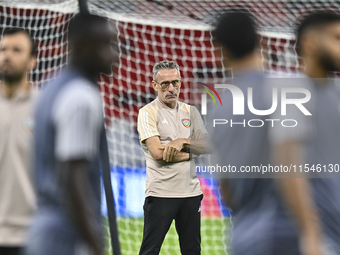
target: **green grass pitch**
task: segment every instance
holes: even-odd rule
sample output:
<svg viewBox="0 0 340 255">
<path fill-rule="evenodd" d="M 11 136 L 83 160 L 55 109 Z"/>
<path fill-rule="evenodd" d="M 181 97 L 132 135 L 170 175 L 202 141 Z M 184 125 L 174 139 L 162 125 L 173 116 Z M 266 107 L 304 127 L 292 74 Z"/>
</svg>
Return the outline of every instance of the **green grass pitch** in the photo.
<svg viewBox="0 0 340 255">
<path fill-rule="evenodd" d="M 216 218 L 214 219 L 202 218 L 201 225 L 201 240 L 202 255 L 223 255 L 227 254 L 226 251 L 229 251 L 229 246 L 227 243 L 226 235 L 229 235 L 229 224 L 230 226 L 229 218 Z M 118 223 L 122 255 L 136 255 L 138 254 L 142 239 L 143 227 L 143 218 L 119 218 Z M 173 221 L 173 223 L 163 243 L 160 255 L 177 255 L 181 254 L 180 252 L 178 238 Z M 111 248 L 107 248 L 105 254 L 106 255 L 113 255 L 110 252 Z M 108 226 L 106 222 L 106 230 L 108 230 Z M 105 241 L 109 241 L 108 236 Z M 108 242 L 106 246 L 109 246 Z"/>
</svg>

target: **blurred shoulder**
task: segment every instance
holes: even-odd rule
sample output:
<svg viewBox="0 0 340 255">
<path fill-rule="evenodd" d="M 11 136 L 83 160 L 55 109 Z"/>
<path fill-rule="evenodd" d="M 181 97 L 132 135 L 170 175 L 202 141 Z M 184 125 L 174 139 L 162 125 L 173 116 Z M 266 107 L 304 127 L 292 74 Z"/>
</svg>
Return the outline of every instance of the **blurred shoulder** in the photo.
<svg viewBox="0 0 340 255">
<path fill-rule="evenodd" d="M 196 107 L 180 101 L 178 101 L 179 107 L 180 110 L 191 113 L 196 111 L 197 110 Z"/>
<path fill-rule="evenodd" d="M 159 109 L 156 99 L 151 102 L 147 104 L 141 108 L 139 110 L 140 114 L 142 112 L 157 113 L 158 109 Z"/>
<path fill-rule="evenodd" d="M 98 112 L 102 111 L 102 106 L 100 94 L 99 89 L 92 83 L 86 79 L 82 78 L 77 78 L 69 81 L 58 95 L 53 106 L 54 110 L 62 109 L 62 112 L 72 111 L 76 111 L 80 109 L 86 109 L 90 110 L 90 109 L 94 110 Z"/>
</svg>

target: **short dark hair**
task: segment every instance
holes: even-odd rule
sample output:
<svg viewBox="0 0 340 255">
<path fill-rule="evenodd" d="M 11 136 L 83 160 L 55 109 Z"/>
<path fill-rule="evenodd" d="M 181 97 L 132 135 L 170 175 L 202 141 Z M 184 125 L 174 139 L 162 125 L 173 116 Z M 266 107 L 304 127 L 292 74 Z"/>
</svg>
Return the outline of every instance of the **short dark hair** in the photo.
<svg viewBox="0 0 340 255">
<path fill-rule="evenodd" d="M 303 17 L 302 19 L 296 27 L 296 49 L 298 53 L 301 53 L 301 39 L 303 35 L 307 30 L 312 29 L 318 29 L 318 28 L 329 24 L 335 22 L 340 22 L 340 15 L 334 12 L 330 11 L 322 10 L 324 11 L 319 11 L 313 12 Z"/>
<path fill-rule="evenodd" d="M 214 39 L 229 51 L 232 56 L 237 59 L 241 58 L 249 54 L 255 50 L 258 45 L 258 39 L 256 31 L 256 26 L 255 19 L 251 12 L 245 9 L 230 9 L 224 13 L 218 18 L 213 34 Z"/>
<path fill-rule="evenodd" d="M 7 35 L 11 35 L 19 33 L 23 33 L 27 35 L 27 36 L 30 40 L 31 44 L 31 56 L 32 56 L 36 55 L 37 51 L 35 42 L 29 31 L 26 30 L 22 28 L 18 27 L 9 27 L 11 28 L 6 28 L 3 32 L 2 37 L 6 36 Z"/>
<path fill-rule="evenodd" d="M 68 41 L 72 43 L 78 40 L 83 38 L 84 36 L 91 40 L 93 35 L 92 35 L 98 25 L 104 24 L 107 20 L 105 18 L 87 13 L 82 13 L 74 16 L 74 18 L 70 21 L 68 29 Z"/>
<path fill-rule="evenodd" d="M 165 60 L 155 64 L 155 66 L 153 68 L 153 80 L 157 81 L 156 80 L 156 79 L 158 71 L 165 69 L 176 69 L 179 75 L 180 75 L 179 65 L 175 62 L 173 61 Z"/>
</svg>

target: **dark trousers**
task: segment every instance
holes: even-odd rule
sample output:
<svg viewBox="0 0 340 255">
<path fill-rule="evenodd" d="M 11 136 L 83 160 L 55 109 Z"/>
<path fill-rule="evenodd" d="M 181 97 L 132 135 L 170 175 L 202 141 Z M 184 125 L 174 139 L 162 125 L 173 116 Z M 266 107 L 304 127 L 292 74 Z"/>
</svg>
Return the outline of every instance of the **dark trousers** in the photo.
<svg viewBox="0 0 340 255">
<path fill-rule="evenodd" d="M 186 198 L 164 198 L 152 197 L 150 196 L 145 199 L 144 208 L 144 224 L 143 239 L 139 254 L 140 255 L 158 255 L 165 236 L 169 229 L 173 220 L 175 220 L 175 225 L 179 238 L 180 248 L 182 255 L 197 255 L 201 254 L 201 249 L 200 245 L 201 243 L 200 228 L 201 210 L 200 206 L 203 195 Z"/>
<path fill-rule="evenodd" d="M 0 255 L 21 255 L 22 253 L 22 247 L 6 247 L 0 246 Z"/>
</svg>

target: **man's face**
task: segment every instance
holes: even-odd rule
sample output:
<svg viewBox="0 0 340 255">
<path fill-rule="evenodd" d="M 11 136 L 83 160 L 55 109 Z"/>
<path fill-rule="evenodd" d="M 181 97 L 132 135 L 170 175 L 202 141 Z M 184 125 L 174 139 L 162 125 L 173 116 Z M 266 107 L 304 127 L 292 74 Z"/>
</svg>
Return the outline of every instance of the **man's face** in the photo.
<svg viewBox="0 0 340 255">
<path fill-rule="evenodd" d="M 106 74 L 110 74 L 112 71 L 112 66 L 117 60 L 118 55 L 117 52 L 117 48 L 115 48 L 116 43 L 114 36 L 115 34 L 107 22 L 107 25 L 99 27 L 98 28 L 95 34 L 96 37 L 94 43 L 93 47 L 91 47 L 93 52 L 93 56 L 91 64 L 96 70 L 98 72 Z"/>
<path fill-rule="evenodd" d="M 2 39 L 0 43 L 0 74 L 1 78 L 5 81 L 9 81 L 10 84 L 16 81 L 20 81 L 26 74 L 28 72 L 34 67 L 35 63 L 35 57 L 31 55 L 31 42 L 27 35 L 22 32 L 9 35 L 5 35 Z"/>
<path fill-rule="evenodd" d="M 171 108 L 175 107 L 180 92 L 180 88 L 181 84 L 179 72 L 175 69 L 164 69 L 157 72 L 156 80 L 152 82 L 153 87 L 158 93 L 158 97 L 161 102 Z"/>
<path fill-rule="evenodd" d="M 315 51 L 319 59 L 320 63 L 326 70 L 331 71 L 340 71 L 340 22 L 335 22 L 328 25 L 324 26 L 324 29 L 322 33 L 318 35 L 318 49 Z"/>
</svg>

